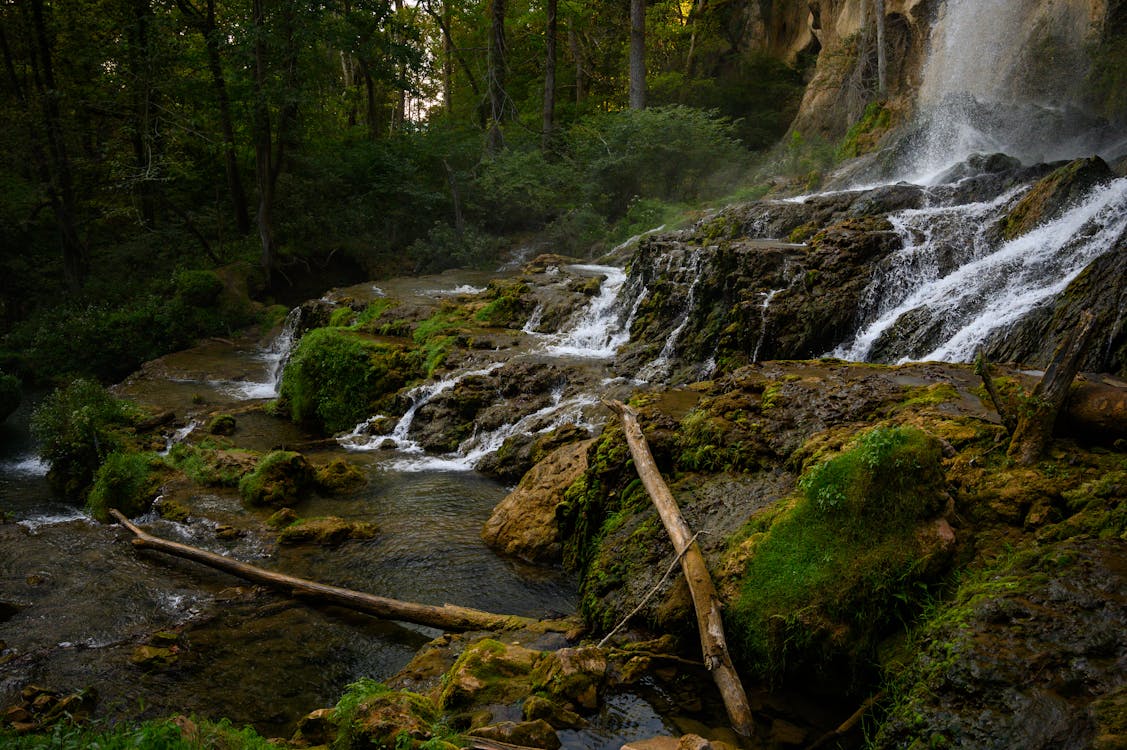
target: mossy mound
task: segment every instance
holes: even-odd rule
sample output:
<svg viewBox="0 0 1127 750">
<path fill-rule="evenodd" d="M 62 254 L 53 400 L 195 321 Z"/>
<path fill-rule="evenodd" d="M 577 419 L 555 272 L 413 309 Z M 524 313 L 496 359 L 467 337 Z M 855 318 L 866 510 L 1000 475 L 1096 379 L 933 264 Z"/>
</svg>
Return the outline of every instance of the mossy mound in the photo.
<svg viewBox="0 0 1127 750">
<path fill-rule="evenodd" d="M 321 731 L 315 732 L 327 740 L 332 734 L 332 747 L 361 747 L 439 750 L 450 745 L 442 738 L 450 736 L 440 722 L 440 715 L 434 703 L 427 697 L 405 690 L 392 690 L 380 683 L 364 678 L 350 685 L 325 722 L 316 722 L 330 725 L 330 732 Z M 305 717 L 303 733 L 310 733 L 310 717 Z"/>
<path fill-rule="evenodd" d="M 114 507 L 130 518 L 139 515 L 149 509 L 157 495 L 162 479 L 168 471 L 159 454 L 148 452 L 133 453 L 127 452 L 116 452 L 107 456 L 95 475 L 94 483 L 87 498 L 87 508 L 97 520 L 104 522 L 110 521 L 109 510 Z"/>
<path fill-rule="evenodd" d="M 335 458 L 327 464 L 317 467 L 315 471 L 315 478 L 318 491 L 327 495 L 334 495 L 353 491 L 367 483 L 367 477 L 356 466 L 341 458 Z"/>
<path fill-rule="evenodd" d="M 738 596 L 729 609 L 734 638 L 740 645 L 741 660 L 758 675 L 777 680 L 798 673 L 853 680 L 872 663 L 878 642 L 919 610 L 931 584 L 946 570 L 955 536 L 946 522 L 933 520 L 948 501 L 946 481 L 940 466 L 941 451 L 938 440 L 912 427 L 886 427 L 867 432 L 847 450 L 810 468 L 800 482 L 801 493 L 751 521 L 730 553 L 742 561 Z"/>
<path fill-rule="evenodd" d="M 295 504 L 310 492 L 315 484 L 315 475 L 312 466 L 302 454 L 290 451 L 273 451 L 265 456 L 253 471 L 242 478 L 239 484 L 239 491 L 245 502 L 254 506 L 264 505 L 274 507 Z"/>
<path fill-rule="evenodd" d="M 349 429 L 373 414 L 391 409 L 395 392 L 422 374 L 418 367 L 418 359 L 407 346 L 372 339 L 344 328 L 319 328 L 310 331 L 302 337 L 285 369 L 280 388 L 281 399 L 294 422 L 331 433 Z"/>
<path fill-rule="evenodd" d="M 235 417 L 230 414 L 216 414 L 208 423 L 206 429 L 207 433 L 212 435 L 229 436 L 234 434 L 237 424 Z"/>
<path fill-rule="evenodd" d="M 336 546 L 347 542 L 374 538 L 378 533 L 378 527 L 373 523 L 346 520 L 338 517 L 298 519 L 283 528 L 278 537 L 278 543 L 283 545 L 316 544 L 324 546 Z"/>
</svg>

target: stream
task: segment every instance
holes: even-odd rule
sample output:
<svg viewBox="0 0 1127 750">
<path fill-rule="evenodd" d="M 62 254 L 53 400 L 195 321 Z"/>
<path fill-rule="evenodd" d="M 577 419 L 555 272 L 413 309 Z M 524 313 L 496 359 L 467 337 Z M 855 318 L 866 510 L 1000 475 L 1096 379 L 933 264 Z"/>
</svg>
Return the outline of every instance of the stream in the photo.
<svg viewBox="0 0 1127 750">
<path fill-rule="evenodd" d="M 264 592 L 224 574 L 165 556 L 135 553 L 124 529 L 99 524 L 52 492 L 46 479 L 47 466 L 36 458 L 27 427 L 30 407 L 26 405 L 0 428 L 0 507 L 9 522 L 0 524 L 0 703 L 8 706 L 29 683 L 72 692 L 92 685 L 98 693 L 98 715 L 116 718 L 162 717 L 181 712 L 252 725 L 267 737 L 289 735 L 297 718 L 315 708 L 334 704 L 346 686 L 362 677 L 386 680 L 439 631 L 382 621 L 335 608 L 311 607 Z M 336 547 L 274 547 L 269 530 L 252 528 L 229 540 L 215 533 L 221 524 L 246 526 L 245 512 L 234 490 L 194 496 L 188 523 L 173 523 L 152 515 L 139 519 L 153 534 L 220 552 L 263 567 L 394 598 L 433 604 L 454 603 L 492 611 L 539 617 L 568 614 L 576 610 L 575 586 L 559 571 L 499 558 L 478 539 L 481 525 L 509 488 L 471 471 L 397 471 L 383 454 L 337 450 L 370 480 L 362 491 L 344 498 L 313 498 L 301 506 L 305 517 L 330 515 L 376 523 L 381 531 L 375 539 Z M 217 341 L 163 359 L 143 376 L 119 386 L 121 395 L 183 415 L 200 408 L 238 407 L 266 394 L 278 354 L 249 341 L 234 347 Z M 180 632 L 185 648 L 174 668 L 146 672 L 128 661 L 137 645 L 161 629 Z M 238 444 L 261 450 L 304 437 L 289 423 L 253 412 L 240 415 Z"/>
</svg>

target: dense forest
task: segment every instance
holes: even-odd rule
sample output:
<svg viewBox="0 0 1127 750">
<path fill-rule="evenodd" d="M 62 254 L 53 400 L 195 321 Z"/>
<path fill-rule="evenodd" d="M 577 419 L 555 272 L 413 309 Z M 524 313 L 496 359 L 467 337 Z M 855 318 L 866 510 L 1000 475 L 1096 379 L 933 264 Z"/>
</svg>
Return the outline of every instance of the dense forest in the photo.
<svg viewBox="0 0 1127 750">
<path fill-rule="evenodd" d="M 256 313 L 222 291 L 247 289 L 255 299 L 291 304 L 344 281 L 491 262 L 521 239 L 534 236 L 561 252 L 581 256 L 660 223 L 671 213 L 747 184 L 753 159 L 785 133 L 802 93 L 804 70 L 814 58 L 771 54 L 750 3 L 670 2 L 595 2 L 341 0 L 336 2 L 189 0 L 29 0 L 0 7 L 2 154 L 0 165 L 0 330 L 5 334 L 0 369 L 34 382 L 70 373 L 117 379 L 153 356 L 255 321 Z"/>
</svg>

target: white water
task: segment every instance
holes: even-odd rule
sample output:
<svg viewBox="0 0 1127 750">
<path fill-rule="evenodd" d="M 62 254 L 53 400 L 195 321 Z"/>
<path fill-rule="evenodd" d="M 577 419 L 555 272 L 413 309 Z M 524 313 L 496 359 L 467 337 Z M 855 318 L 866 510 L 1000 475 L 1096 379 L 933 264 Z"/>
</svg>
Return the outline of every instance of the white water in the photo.
<svg viewBox="0 0 1127 750">
<path fill-rule="evenodd" d="M 576 265 L 573 269 L 583 272 L 605 275 L 606 279 L 591 303 L 566 330 L 551 339 L 543 351 L 550 356 L 598 359 L 611 359 L 617 352 L 618 348 L 629 340 L 629 315 L 625 319 L 619 314 L 618 297 L 627 279 L 626 273 L 620 268 L 612 266 Z"/>
<path fill-rule="evenodd" d="M 976 348 L 987 336 L 1007 328 L 1063 291 L 1088 263 L 1107 251 L 1127 229 L 1127 179 L 1119 179 L 1096 189 L 1063 215 L 1011 241 L 990 244 L 988 228 L 1012 196 L 1004 196 L 993 202 L 904 212 L 890 218 L 905 244 L 871 285 L 865 296 L 871 309 L 855 338 L 836 349 L 830 355 L 853 360 L 867 360 L 879 339 L 892 333 L 900 318 L 910 312 L 914 318 L 906 336 L 899 332 L 893 350 L 899 352 L 900 361 L 917 360 L 970 361 Z M 915 340 L 922 331 L 931 335 Z M 915 351 L 904 352 L 906 344 Z"/>
<path fill-rule="evenodd" d="M 276 397 L 285 365 L 289 358 L 297 339 L 296 333 L 301 315 L 300 308 L 293 308 L 288 314 L 279 333 L 268 347 L 259 352 L 256 358 L 262 363 L 266 377 L 262 380 L 216 383 L 215 385 L 235 397 L 248 400 L 259 399 L 271 399 Z"/>
<path fill-rule="evenodd" d="M 939 18 L 932 31 L 917 104 L 924 136 L 901 177 L 911 182 L 928 185 L 947 168 L 976 153 L 1006 153 L 1028 164 L 1091 155 L 1110 137 L 1094 128 L 1095 119 L 1082 114 L 1086 47 L 1090 42 L 1092 18 L 1083 3 L 1049 3 L 1042 0 L 948 0 L 940 5 Z M 1051 46 L 1054 58 L 1048 61 L 1045 50 Z"/>
<path fill-rule="evenodd" d="M 783 289 L 773 289 L 764 294 L 764 300 L 761 307 L 760 328 L 759 335 L 750 361 L 755 362 L 759 362 L 759 352 L 766 336 L 767 324 L 767 313 L 771 302 L 777 294 L 783 291 Z"/>
<path fill-rule="evenodd" d="M 705 252 L 699 248 L 692 253 L 686 266 L 676 270 L 680 272 L 687 271 L 692 279 L 686 294 L 686 298 L 679 322 L 671 331 L 657 357 L 639 370 L 635 377 L 638 381 L 645 382 L 668 377 L 677 345 L 684 330 L 688 324 L 696 303 L 696 291 L 701 279 Z M 666 272 L 672 270 L 667 263 Z"/>
</svg>

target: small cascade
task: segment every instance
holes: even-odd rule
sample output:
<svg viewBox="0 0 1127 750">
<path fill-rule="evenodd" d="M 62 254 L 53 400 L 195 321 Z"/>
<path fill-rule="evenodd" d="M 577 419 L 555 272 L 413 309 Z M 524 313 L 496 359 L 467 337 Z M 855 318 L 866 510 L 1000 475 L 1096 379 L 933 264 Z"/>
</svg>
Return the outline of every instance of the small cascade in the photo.
<svg viewBox="0 0 1127 750">
<path fill-rule="evenodd" d="M 767 313 L 771 302 L 777 294 L 785 290 L 782 289 L 773 289 L 763 294 L 764 298 L 761 308 L 760 327 L 759 335 L 754 348 L 751 360 L 753 362 L 758 362 L 760 349 L 765 340 L 767 328 Z"/>
<path fill-rule="evenodd" d="M 685 298 L 685 303 L 678 323 L 669 334 L 661 351 L 656 358 L 639 369 L 635 379 L 645 382 L 668 377 L 677 345 L 683 332 L 690 321 L 690 316 L 696 305 L 696 291 L 702 276 L 702 270 L 705 252 L 699 248 L 691 254 L 687 264 L 678 269 L 667 268 L 665 272 L 687 273 L 691 279 Z"/>
<path fill-rule="evenodd" d="M 301 307 L 294 307 L 288 314 L 279 333 L 264 350 L 259 353 L 258 358 L 263 364 L 268 378 L 260 381 L 246 381 L 220 385 L 226 390 L 236 397 L 243 399 L 271 399 L 277 396 L 283 372 L 298 338 L 297 331 L 301 321 Z"/>
<path fill-rule="evenodd" d="M 538 329 L 541 324 L 544 311 L 544 304 L 538 304 L 534 309 L 531 315 L 522 328 L 522 333 L 533 335 L 538 335 Z"/>
<path fill-rule="evenodd" d="M 465 378 L 487 375 L 503 366 L 503 362 L 495 362 L 484 368 L 461 372 L 438 381 L 421 385 L 408 392 L 407 397 L 411 401 L 411 405 L 399 420 L 389 435 L 371 436 L 369 427 L 381 417 L 373 417 L 361 423 L 350 432 L 338 438 L 338 443 L 347 450 L 360 451 L 376 450 L 388 439 L 392 440 L 400 452 L 415 454 L 422 453 L 424 449 L 408 436 L 417 411 L 440 394 L 454 387 Z"/>
<path fill-rule="evenodd" d="M 200 424 L 198 421 L 192 420 L 185 426 L 177 429 L 170 435 L 166 438 L 165 447 L 159 454 L 166 457 L 175 445 L 185 440 Z"/>
<path fill-rule="evenodd" d="M 553 339 L 543 351 L 550 356 L 598 359 L 608 359 L 614 356 L 618 348 L 629 339 L 630 314 L 624 315 L 618 298 L 627 280 L 627 274 L 619 267 L 593 265 L 576 265 L 571 268 L 582 272 L 605 275 L 606 279 L 592 302 L 578 317 L 569 330 Z"/>
<path fill-rule="evenodd" d="M 977 346 L 993 333 L 1003 330 L 1058 294 L 1093 260 L 1109 250 L 1127 229 L 1127 179 L 1119 179 L 1096 188 L 1064 214 L 1013 240 L 991 242 L 990 226 L 997 222 L 1012 194 L 984 204 L 907 211 L 889 218 L 904 241 L 903 249 L 892 256 L 868 289 L 861 328 L 853 339 L 834 350 L 830 355 L 853 360 L 897 361 L 920 360 L 970 361 Z"/>
</svg>

